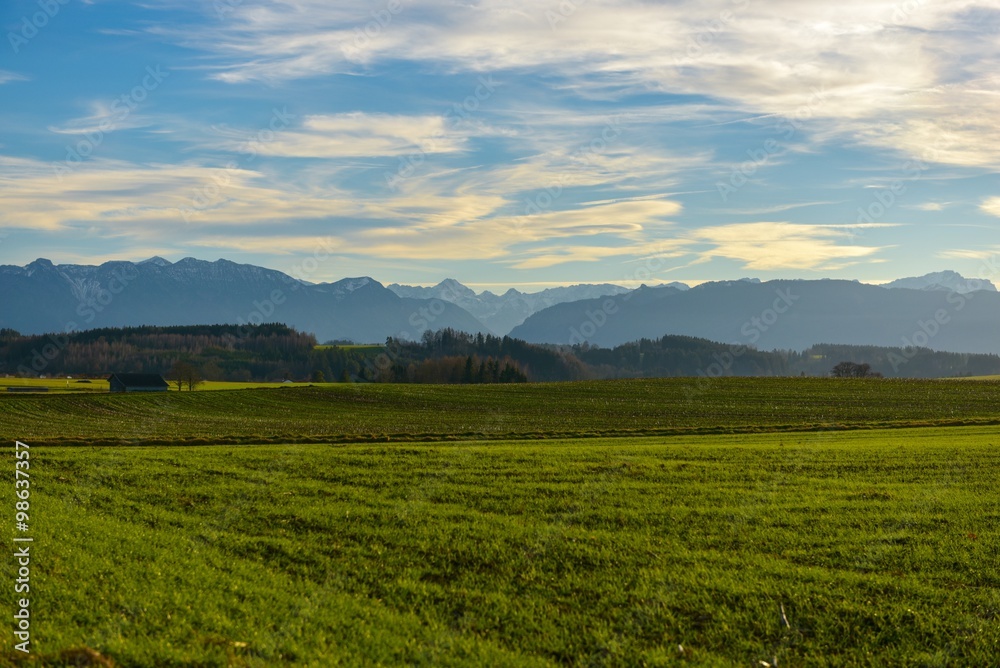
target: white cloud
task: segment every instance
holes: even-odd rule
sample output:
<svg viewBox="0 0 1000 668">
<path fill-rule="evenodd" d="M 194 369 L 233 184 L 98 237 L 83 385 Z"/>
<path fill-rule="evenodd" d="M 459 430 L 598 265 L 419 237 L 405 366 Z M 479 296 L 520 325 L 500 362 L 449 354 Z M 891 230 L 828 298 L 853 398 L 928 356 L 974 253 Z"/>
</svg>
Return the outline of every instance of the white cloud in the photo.
<svg viewBox="0 0 1000 668">
<path fill-rule="evenodd" d="M 990 197 L 983 202 L 980 206 L 980 209 L 987 214 L 1000 217 L 1000 197 Z"/>
<path fill-rule="evenodd" d="M 812 202 L 802 202 L 796 203 L 776 204 L 771 206 L 747 209 L 726 209 L 725 213 L 731 214 L 748 215 L 761 215 L 765 214 L 778 213 L 799 208 L 837 204 L 841 202 L 835 201 L 816 201 Z"/>
<path fill-rule="evenodd" d="M 682 206 L 672 201 L 636 201 L 548 212 L 525 216 L 496 215 L 477 219 L 455 219 L 445 224 L 431 225 L 425 224 L 397 225 L 367 229 L 357 233 L 352 248 L 364 248 L 366 253 L 379 257 L 436 260 L 501 260 L 518 268 L 540 268 L 572 261 L 591 261 L 604 257 L 647 254 L 650 249 L 649 242 L 671 227 L 668 218 L 679 213 Z"/>
<path fill-rule="evenodd" d="M 239 226 L 271 223 L 282 220 L 372 215 L 373 207 L 333 189 L 320 192 L 298 191 L 288 184 L 276 185 L 262 173 L 245 169 L 223 169 L 192 165 L 147 165 L 96 159 L 73 168 L 32 160 L 0 156 L 0 181 L 3 185 L 5 206 L 0 212 L 0 226 L 55 231 L 78 225 L 96 226 L 109 231 L 133 228 L 137 225 L 176 232 L 178 225 L 206 226 L 211 225 Z"/>
<path fill-rule="evenodd" d="M 672 225 L 669 220 L 683 209 L 677 201 L 641 198 L 577 207 L 559 201 L 560 208 L 523 216 L 507 213 L 515 202 L 501 194 L 471 187 L 454 187 L 451 172 L 430 172 L 418 180 L 424 185 L 381 197 L 362 197 L 358 192 L 339 190 L 324 183 L 311 184 L 293 175 L 282 178 L 249 169 L 221 169 L 195 165 L 146 165 L 95 159 L 56 177 L 52 164 L 0 156 L 0 182 L 5 184 L 5 208 L 0 213 L 0 227 L 23 228 L 53 232 L 87 229 L 102 237 L 126 237 L 144 247 L 176 241 L 178 229 L 191 229 L 189 245 L 280 255 L 301 252 L 315 246 L 317 235 L 303 232 L 318 222 L 337 221 L 335 237 L 342 253 L 373 258 L 423 260 L 499 260 L 523 268 L 549 266 L 560 263 L 649 253 L 651 239 L 662 238 Z M 282 234 L 258 234 L 264 226 L 278 226 Z"/>
<path fill-rule="evenodd" d="M 848 267 L 862 259 L 872 262 L 872 256 L 882 249 L 874 246 L 862 246 L 849 243 L 853 237 L 851 229 L 839 226 L 805 225 L 782 222 L 754 222 L 708 227 L 692 231 L 688 237 L 702 244 L 707 244 L 710 248 L 698 251 L 702 258 L 725 258 L 742 262 L 744 268 L 762 271 L 789 269 L 808 270 L 833 270 Z"/>
<path fill-rule="evenodd" d="M 0 85 L 8 83 L 14 81 L 22 81 L 27 80 L 27 77 L 8 71 L 0 70 Z"/>
<path fill-rule="evenodd" d="M 255 142 L 254 147 L 260 154 L 273 156 L 329 158 L 416 155 L 453 152 L 461 150 L 465 137 L 449 128 L 442 116 L 410 116 L 354 112 L 334 115 L 313 115 L 305 118 L 300 129 L 276 132 L 273 140 Z M 228 148 L 238 151 L 238 144 L 229 143 Z"/>
<path fill-rule="evenodd" d="M 83 116 L 71 119 L 60 125 L 49 125 L 48 130 L 54 133 L 76 135 L 86 134 L 97 135 L 118 130 L 149 126 L 150 122 L 130 110 L 128 106 L 123 104 L 108 104 L 102 101 L 96 101 L 89 104 L 91 113 Z"/>
<path fill-rule="evenodd" d="M 596 262 L 617 257 L 637 258 L 647 254 L 649 249 L 647 245 L 633 245 L 631 246 L 565 246 L 548 249 L 528 255 L 523 259 L 512 261 L 511 266 L 516 269 L 531 269 L 544 268 L 571 262 Z M 689 251 L 681 249 L 687 244 L 682 240 L 673 240 L 671 245 L 679 249 L 671 252 L 663 251 L 659 253 L 657 257 L 666 258 L 682 257 Z"/>
<path fill-rule="evenodd" d="M 941 164 L 996 167 L 1000 162 L 1000 132 L 993 121 L 1000 111 L 995 65 L 1000 48 L 991 31 L 975 28 L 994 19 L 997 9 L 972 0 L 941 0 L 908 5 L 897 0 L 776 1 L 765 3 L 727 0 L 649 3 L 638 0 L 593 0 L 587 3 L 539 3 L 532 0 L 489 0 L 460 4 L 444 0 L 411 0 L 393 14 L 383 4 L 346 6 L 321 0 L 300 0 L 268 6 L 243 6 L 217 26 L 173 32 L 173 38 L 216 54 L 219 63 L 213 75 L 227 82 L 277 82 L 344 72 L 367 73 L 401 59 L 448 72 L 537 71 L 556 81 L 551 86 L 590 99 L 612 99 L 625 92 L 652 91 L 708 97 L 718 105 L 750 116 L 772 114 L 807 123 L 810 133 L 892 149 Z"/>
<path fill-rule="evenodd" d="M 1000 253 L 1000 247 L 992 247 L 981 249 L 952 249 L 939 252 L 937 256 L 944 259 L 969 260 L 988 260 L 992 258 L 996 258 Z"/>
<path fill-rule="evenodd" d="M 922 211 L 933 212 L 941 211 L 952 204 L 951 202 L 926 202 L 908 207 L 911 208 Z"/>
<path fill-rule="evenodd" d="M 224 236 L 206 235 L 194 240 L 192 244 L 199 247 L 216 248 L 246 252 L 273 254 L 279 255 L 329 253 L 343 248 L 345 243 L 342 238 L 335 236 L 244 236 L 228 235 Z"/>
<path fill-rule="evenodd" d="M 713 190 L 702 190 L 700 191 L 676 192 L 659 193 L 630 197 L 624 197 L 612 199 L 581 202 L 581 206 L 588 206 L 612 204 L 630 201 L 639 201 L 664 199 L 678 195 L 693 194 L 699 194 L 709 192 L 716 192 Z"/>
</svg>

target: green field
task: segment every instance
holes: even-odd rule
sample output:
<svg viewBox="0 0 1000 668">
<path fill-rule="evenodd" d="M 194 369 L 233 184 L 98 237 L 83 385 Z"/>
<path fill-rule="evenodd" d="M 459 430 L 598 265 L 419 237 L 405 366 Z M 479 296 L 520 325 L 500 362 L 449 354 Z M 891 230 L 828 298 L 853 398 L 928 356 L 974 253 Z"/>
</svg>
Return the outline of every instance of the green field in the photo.
<svg viewBox="0 0 1000 668">
<path fill-rule="evenodd" d="M 109 393 L 109 384 L 106 378 L 71 379 L 63 378 L 50 378 L 42 379 L 34 378 L 0 377 L 0 393 L 6 393 L 8 387 L 19 387 L 48 388 L 48 394 L 85 392 L 90 393 L 100 392 Z M 308 387 L 323 385 L 306 382 L 245 382 L 223 381 L 202 381 L 195 388 L 194 392 L 205 391 L 232 390 L 289 387 Z M 170 381 L 169 391 L 178 391 L 176 385 Z"/>
<path fill-rule="evenodd" d="M 676 380 L 461 387 L 368 385 L 136 395 L 0 396 L 3 438 L 31 443 L 32 662 L 5 645 L 3 665 L 222 666 L 328 665 L 731 666 L 992 666 L 1000 655 L 1000 497 L 996 485 L 1000 451 L 1000 384 L 974 381 L 848 381 L 809 379 L 726 379 L 705 384 Z M 3 559 L 5 581 L 14 582 L 15 561 Z M 3 502 L 12 509 L 14 486 L 3 486 Z M 15 598 L 12 585 L 4 601 L 11 620 Z"/>
<path fill-rule="evenodd" d="M 333 384 L 324 386 L 230 391 L 86 396 L 56 395 L 0 396 L 0 410 L 4 411 L 0 437 L 8 441 L 16 438 L 41 443 L 193 443 L 331 442 L 495 438 L 537 438 L 620 435 L 645 435 L 947 425 L 995 423 L 1000 419 L 1000 383 L 966 381 L 852 380 L 796 378 L 730 378 L 700 385 L 691 379 L 669 379 L 541 384 L 483 385 L 449 385 Z"/>
<path fill-rule="evenodd" d="M 87 393 L 104 392 L 109 392 L 109 384 L 106 378 L 46 378 L 42 379 L 34 378 L 0 377 L 0 393 L 7 393 L 7 388 L 11 387 L 18 388 L 23 388 L 27 387 L 36 389 L 45 388 L 51 393 L 78 393 L 83 392 Z"/>
<path fill-rule="evenodd" d="M 44 448 L 33 451 L 36 576 L 32 579 L 37 651 L 55 664 L 85 646 L 126 666 L 241 665 L 661 665 L 778 666 L 995 665 L 1000 634 L 1000 599 L 996 427 L 869 432 L 443 444 L 170 448 Z"/>
<path fill-rule="evenodd" d="M 195 392 L 206 391 L 235 390 L 278 388 L 307 387 L 324 386 L 324 383 L 297 382 L 249 382 L 227 381 L 201 381 L 195 388 Z M 176 385 L 172 385 L 172 389 L 176 389 Z M 188 391 L 185 386 L 184 392 Z"/>
<path fill-rule="evenodd" d="M 317 349 L 334 349 L 353 350 L 380 351 L 386 348 L 384 344 L 320 344 L 313 347 Z"/>
</svg>

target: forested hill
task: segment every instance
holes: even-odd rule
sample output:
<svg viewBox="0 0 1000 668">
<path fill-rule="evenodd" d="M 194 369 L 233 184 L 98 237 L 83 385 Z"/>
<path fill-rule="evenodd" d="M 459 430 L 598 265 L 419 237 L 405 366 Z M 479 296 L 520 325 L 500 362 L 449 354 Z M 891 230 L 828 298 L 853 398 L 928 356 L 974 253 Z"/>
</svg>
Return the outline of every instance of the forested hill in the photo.
<svg viewBox="0 0 1000 668">
<path fill-rule="evenodd" d="M 841 361 L 869 365 L 871 372 L 888 377 L 944 377 L 1000 374 L 1000 359 L 997 355 L 947 353 L 921 348 L 885 348 L 870 346 L 818 345 L 803 351 L 761 351 L 748 347 L 723 344 L 693 337 L 669 335 L 658 339 L 644 339 L 615 347 L 533 345 L 508 336 L 473 335 L 449 329 L 425 333 L 419 342 L 388 338 L 384 346 L 318 345 L 314 337 L 278 323 L 253 326 L 220 325 L 108 328 L 65 334 L 23 336 L 10 329 L 0 330 L 0 374 L 27 376 L 47 375 L 99 376 L 117 372 L 168 374 L 179 361 L 191 366 L 206 380 L 253 381 L 293 380 L 359 382 L 478 383 L 575 380 L 595 378 L 826 375 Z"/>
<path fill-rule="evenodd" d="M 11 329 L 0 329 L 0 373 L 30 377 L 42 375 L 102 376 L 113 372 L 158 373 L 167 376 L 180 361 L 194 368 L 203 380 L 270 381 L 287 379 L 323 381 L 402 382 L 523 382 L 527 380 L 560 380 L 586 377 L 578 361 L 562 363 L 564 355 L 504 337 L 479 336 L 474 350 L 463 347 L 461 360 L 452 359 L 458 337 L 474 338 L 448 329 L 434 334 L 428 332 L 422 343 L 406 343 L 389 339 L 386 346 L 318 346 L 315 337 L 281 324 L 253 325 L 153 326 L 97 329 L 74 333 L 24 336 Z M 529 365 L 538 370 L 530 378 L 524 371 Z M 456 374 L 455 365 L 461 365 L 461 373 Z"/>
<path fill-rule="evenodd" d="M 315 337 L 281 324 L 264 324 L 255 326 L 222 325 L 156 326 L 93 329 L 73 333 L 23 336 L 12 330 L 0 330 L 0 372 L 25 376 L 42 375 L 102 375 L 115 372 L 167 374 L 177 361 L 188 361 L 199 367 L 203 376 L 210 379 L 249 380 L 306 372 L 311 363 L 310 357 L 317 343 Z"/>
</svg>

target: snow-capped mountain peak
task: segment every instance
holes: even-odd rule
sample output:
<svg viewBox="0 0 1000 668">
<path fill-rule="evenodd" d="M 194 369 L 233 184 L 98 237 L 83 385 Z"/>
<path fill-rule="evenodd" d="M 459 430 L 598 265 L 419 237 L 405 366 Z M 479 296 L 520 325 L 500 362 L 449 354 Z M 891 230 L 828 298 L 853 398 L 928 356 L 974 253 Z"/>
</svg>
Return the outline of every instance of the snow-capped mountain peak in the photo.
<svg viewBox="0 0 1000 668">
<path fill-rule="evenodd" d="M 883 285 L 883 287 L 893 289 L 936 290 L 954 291 L 961 294 L 965 294 L 982 290 L 996 292 L 998 288 L 988 279 L 967 278 L 955 271 L 947 270 L 928 274 L 918 277 L 901 278 Z"/>
</svg>

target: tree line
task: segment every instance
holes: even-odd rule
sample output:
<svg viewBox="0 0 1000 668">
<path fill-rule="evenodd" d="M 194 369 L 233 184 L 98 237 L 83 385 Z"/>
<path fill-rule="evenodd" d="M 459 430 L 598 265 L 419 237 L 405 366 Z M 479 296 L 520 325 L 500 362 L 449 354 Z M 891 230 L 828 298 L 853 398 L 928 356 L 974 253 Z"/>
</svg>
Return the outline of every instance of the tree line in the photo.
<svg viewBox="0 0 1000 668">
<path fill-rule="evenodd" d="M 0 374 L 31 376 L 47 375 L 102 376 L 114 372 L 157 373 L 188 386 L 201 380 L 252 381 L 302 380 L 316 382 L 489 383 L 619 378 L 687 376 L 772 376 L 793 375 L 863 377 L 939 377 L 1000 374 L 1000 355 L 939 352 L 921 348 L 891 348 L 821 344 L 802 351 L 764 351 L 673 334 L 656 339 L 643 339 L 611 348 L 532 344 L 506 336 L 467 333 L 448 329 L 425 333 L 418 342 L 390 337 L 379 346 L 318 345 L 315 337 L 276 322 L 253 326 L 223 325 L 105 328 L 75 333 L 25 336 L 11 329 L 0 329 Z"/>
</svg>

